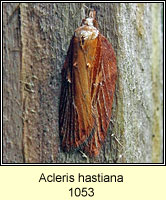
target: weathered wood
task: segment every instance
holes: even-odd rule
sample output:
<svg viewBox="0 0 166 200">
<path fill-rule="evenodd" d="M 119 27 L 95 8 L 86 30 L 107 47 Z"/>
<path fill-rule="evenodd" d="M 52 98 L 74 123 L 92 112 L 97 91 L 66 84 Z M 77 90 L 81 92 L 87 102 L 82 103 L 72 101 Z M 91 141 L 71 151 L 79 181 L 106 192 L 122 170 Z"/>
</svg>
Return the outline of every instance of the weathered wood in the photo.
<svg viewBox="0 0 166 200">
<path fill-rule="evenodd" d="M 89 163 L 139 163 L 162 162 L 162 57 L 161 11 L 162 7 L 161 4 L 141 3 L 19 3 L 3 3 L 3 29 L 4 33 L 3 38 L 3 162 L 8 163 Z M 85 160 L 79 152 L 67 154 L 61 151 L 59 141 L 58 114 L 59 100 L 61 81 L 61 71 L 70 41 L 75 29 L 79 26 L 87 11 L 87 7 L 93 7 L 97 12 L 100 32 L 111 42 L 116 52 L 118 65 L 118 77 L 111 121 L 107 139 L 98 158 Z"/>
<path fill-rule="evenodd" d="M 20 79 L 21 71 L 21 51 L 20 20 L 19 16 L 20 12 L 19 5 L 20 4 L 17 3 L 13 4 L 3 4 L 3 162 L 8 163 L 18 163 L 23 162 L 22 141 L 22 131 L 23 127 L 22 110 L 21 87 Z"/>
</svg>

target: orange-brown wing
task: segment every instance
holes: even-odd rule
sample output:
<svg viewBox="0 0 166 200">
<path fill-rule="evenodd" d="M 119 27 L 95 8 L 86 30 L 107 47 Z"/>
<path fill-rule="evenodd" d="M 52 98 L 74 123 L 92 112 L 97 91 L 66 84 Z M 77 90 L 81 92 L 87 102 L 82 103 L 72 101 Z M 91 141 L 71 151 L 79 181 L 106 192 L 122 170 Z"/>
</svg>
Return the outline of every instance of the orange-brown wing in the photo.
<svg viewBox="0 0 166 200">
<path fill-rule="evenodd" d="M 90 154 L 90 156 L 95 156 L 99 154 L 99 151 L 103 142 L 104 142 L 105 138 L 106 137 L 109 124 L 111 117 L 111 112 L 115 87 L 117 76 L 116 58 L 112 46 L 105 37 L 100 34 L 99 34 L 98 38 L 98 42 L 95 60 L 94 59 L 93 67 L 91 73 L 91 82 L 92 80 L 91 87 L 92 87 L 91 92 L 91 98 L 93 115 L 95 116 L 95 130 L 93 136 L 88 142 L 88 143 L 84 148 L 84 150 Z"/>
<path fill-rule="evenodd" d="M 90 70 L 90 66 L 92 66 L 93 61 L 95 57 L 95 51 L 97 43 L 97 39 L 92 41 L 84 41 L 81 45 L 78 38 L 74 37 L 73 38 L 70 45 L 65 63 L 63 68 L 62 77 L 62 83 L 60 103 L 59 116 L 59 123 L 60 133 L 62 144 L 62 148 L 67 151 L 80 148 L 88 142 L 89 138 L 93 136 L 94 130 L 94 116 L 92 116 L 91 95 L 91 87 Z"/>
<path fill-rule="evenodd" d="M 73 39 L 72 37 L 68 51 L 67 55 L 62 71 L 62 79 L 61 92 L 59 110 L 59 128 L 60 136 L 62 144 L 62 148 L 65 150 L 69 151 L 71 147 L 71 142 L 75 139 L 72 133 L 73 126 L 73 122 L 72 115 L 74 115 L 74 108 L 72 104 L 73 98 L 72 90 L 72 86 L 70 78 L 70 75 L 72 71 L 72 63 L 73 45 Z"/>
<path fill-rule="evenodd" d="M 88 152 L 90 156 L 94 156 L 98 155 L 101 146 L 105 139 L 111 115 L 111 111 L 117 73 L 115 56 L 111 45 L 104 36 L 100 35 L 95 40 L 78 41 L 80 40 L 74 36 L 71 42 L 63 69 L 62 78 L 62 84 L 59 115 L 59 120 L 60 134 L 62 142 L 62 148 L 67 151 L 80 148 Z"/>
</svg>

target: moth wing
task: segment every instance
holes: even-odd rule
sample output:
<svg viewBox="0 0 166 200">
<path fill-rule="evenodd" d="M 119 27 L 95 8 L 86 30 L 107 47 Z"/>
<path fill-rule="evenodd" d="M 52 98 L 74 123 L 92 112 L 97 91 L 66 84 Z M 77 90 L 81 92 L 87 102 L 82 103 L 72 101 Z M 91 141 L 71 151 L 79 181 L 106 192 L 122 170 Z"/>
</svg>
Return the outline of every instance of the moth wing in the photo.
<svg viewBox="0 0 166 200">
<path fill-rule="evenodd" d="M 89 88 L 84 86 L 86 81 L 79 81 L 87 77 L 85 75 L 86 67 L 84 72 L 80 71 L 85 64 L 81 59 L 82 67 L 77 69 L 73 68 L 73 64 L 75 64 L 73 57 L 74 53 L 78 54 L 80 52 L 74 52 L 74 49 L 76 49 L 75 39 L 74 37 L 72 38 L 65 62 L 62 73 L 62 83 L 60 103 L 59 118 L 60 135 L 62 142 L 62 148 L 67 151 L 74 149 L 81 148 L 87 152 L 88 152 L 90 156 L 94 156 L 98 155 L 101 146 L 105 139 L 107 132 L 111 116 L 111 111 L 115 86 L 117 75 L 116 60 L 113 48 L 106 38 L 99 33 L 98 42 L 95 55 L 92 66 L 90 69 L 90 75 L 88 81 L 90 87 L 90 96 L 85 94 L 86 89 L 89 89 Z M 78 99 L 75 99 L 77 95 Z"/>
<path fill-rule="evenodd" d="M 67 151 L 69 151 L 71 147 L 71 139 L 72 134 L 71 132 L 73 119 L 72 121 L 72 116 L 74 112 L 74 109 L 72 103 L 72 89 L 70 73 L 71 72 L 72 64 L 73 45 L 73 39 L 72 37 L 65 61 L 64 65 L 62 69 L 62 79 L 61 92 L 59 110 L 59 128 L 60 136 L 62 144 L 62 148 Z"/>
<path fill-rule="evenodd" d="M 78 42 L 77 42 L 75 37 L 73 37 L 70 43 L 69 49 L 67 55 L 63 68 L 62 73 L 62 84 L 60 101 L 59 114 L 59 127 L 60 135 L 62 143 L 62 148 L 66 151 L 75 150 L 77 149 L 86 142 L 89 136 L 93 131 L 91 127 L 92 120 L 89 119 L 90 115 L 88 115 L 90 109 L 87 109 L 90 104 L 84 100 L 85 96 L 85 92 L 86 88 L 84 89 L 82 88 L 83 84 L 84 83 L 80 83 L 81 78 L 85 74 L 79 71 L 80 70 L 75 69 L 73 65 L 75 65 L 75 56 L 74 58 L 75 53 L 77 54 L 74 49 L 77 49 Z M 78 97 L 76 101 L 76 96 Z"/>
<path fill-rule="evenodd" d="M 96 55 L 98 59 L 95 61 L 91 79 L 92 79 L 92 103 L 93 115 L 96 116 L 95 127 L 95 131 L 94 135 L 90 141 L 89 139 L 89 144 L 85 147 L 85 151 L 87 151 L 91 156 L 98 155 L 99 153 L 100 148 L 106 137 L 109 124 L 111 117 L 111 112 L 115 87 L 117 76 L 116 58 L 112 46 L 108 41 L 103 35 L 99 34 L 99 41 L 97 53 Z"/>
</svg>

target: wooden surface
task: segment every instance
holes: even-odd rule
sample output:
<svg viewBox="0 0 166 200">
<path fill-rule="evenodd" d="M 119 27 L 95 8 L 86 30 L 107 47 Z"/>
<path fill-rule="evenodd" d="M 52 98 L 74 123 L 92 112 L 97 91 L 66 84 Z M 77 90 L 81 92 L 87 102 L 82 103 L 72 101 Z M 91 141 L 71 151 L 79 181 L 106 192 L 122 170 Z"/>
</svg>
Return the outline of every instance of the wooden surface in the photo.
<svg viewBox="0 0 166 200">
<path fill-rule="evenodd" d="M 161 18 L 162 8 L 161 4 L 111 3 L 9 3 L 3 3 L 3 162 L 6 163 L 139 163 L 162 162 L 162 102 L 162 45 Z M 90 159 L 86 159 L 78 152 L 67 154 L 60 149 L 59 138 L 58 115 L 59 102 L 61 82 L 61 71 L 70 41 L 75 29 L 79 26 L 87 11 L 87 7 L 93 7 L 97 12 L 97 17 L 99 24 L 99 30 L 112 44 L 116 52 L 118 65 L 118 79 L 114 101 L 111 121 L 106 142 L 97 158 Z"/>
</svg>

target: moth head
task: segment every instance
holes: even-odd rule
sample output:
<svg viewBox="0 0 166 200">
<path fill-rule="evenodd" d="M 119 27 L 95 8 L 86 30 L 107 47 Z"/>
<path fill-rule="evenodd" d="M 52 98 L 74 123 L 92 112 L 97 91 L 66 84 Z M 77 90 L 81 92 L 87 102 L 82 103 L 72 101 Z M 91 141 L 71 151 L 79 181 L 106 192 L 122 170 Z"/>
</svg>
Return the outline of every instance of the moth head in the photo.
<svg viewBox="0 0 166 200">
<path fill-rule="evenodd" d="M 96 12 L 94 11 L 90 11 L 89 16 L 90 17 L 86 17 L 88 18 L 82 20 L 81 26 L 75 30 L 75 37 L 77 37 L 81 39 L 82 37 L 85 40 L 90 40 L 95 39 L 98 35 L 99 34 L 97 21 L 95 20 Z"/>
<path fill-rule="evenodd" d="M 96 20 L 96 11 L 92 10 L 89 12 L 89 16 L 85 19 L 82 20 L 81 26 L 85 25 L 89 26 L 93 26 L 98 29 L 98 24 Z"/>
</svg>

